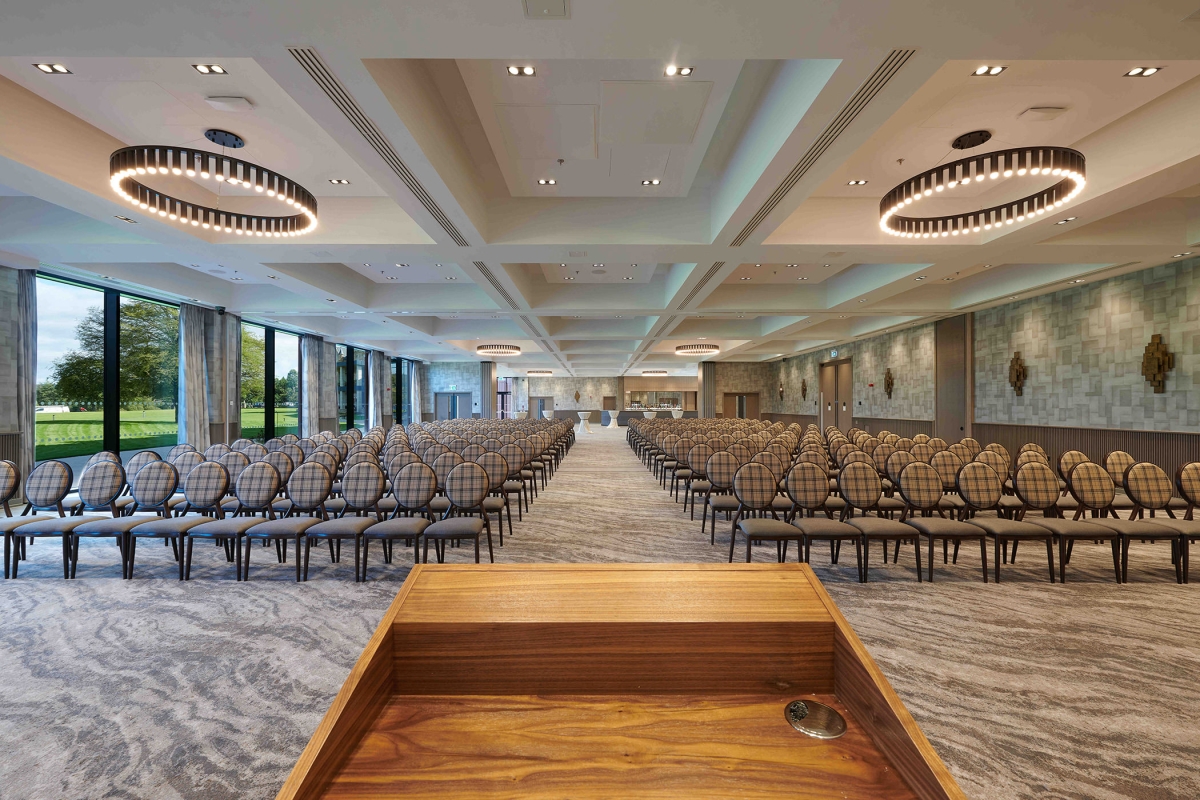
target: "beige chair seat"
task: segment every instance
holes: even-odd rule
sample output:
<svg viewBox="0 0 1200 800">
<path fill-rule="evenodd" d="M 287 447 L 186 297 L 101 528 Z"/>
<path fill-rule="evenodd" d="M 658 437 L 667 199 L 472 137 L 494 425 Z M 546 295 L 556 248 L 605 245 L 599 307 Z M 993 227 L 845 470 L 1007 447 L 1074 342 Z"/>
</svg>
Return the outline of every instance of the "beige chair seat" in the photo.
<svg viewBox="0 0 1200 800">
<path fill-rule="evenodd" d="M 78 536 L 114 536 L 126 533 L 134 528 L 147 522 L 150 518 L 144 517 L 127 516 L 116 518 L 92 517 L 73 531 Z"/>
<path fill-rule="evenodd" d="M 371 539 L 392 539 L 401 538 L 406 539 L 419 537 L 432 523 L 424 517 L 399 517 L 374 524 L 363 532 L 363 537 Z"/>
<path fill-rule="evenodd" d="M 793 526 L 799 528 L 807 537 L 824 540 L 831 539 L 846 539 L 857 538 L 861 536 L 861 531 L 857 528 L 846 523 L 820 516 L 810 518 L 806 517 L 793 520 Z"/>
<path fill-rule="evenodd" d="M 13 529 L 13 533 L 20 536 L 40 536 L 55 535 L 72 532 L 76 527 L 89 522 L 105 519 L 101 517 L 32 517 L 24 518 L 28 524 L 21 525 Z"/>
<path fill-rule="evenodd" d="M 256 538 L 291 538 L 302 534 L 310 528 L 322 522 L 320 517 L 290 517 L 285 519 L 261 521 L 246 532 L 248 536 Z"/>
<path fill-rule="evenodd" d="M 35 522 L 50 519 L 60 519 L 57 516 L 53 517 L 46 515 L 32 515 L 34 516 L 16 517 L 0 517 L 0 533 L 7 533 L 21 526 Z"/>
<path fill-rule="evenodd" d="M 379 521 L 373 516 L 365 517 L 352 517 L 349 516 L 320 522 L 304 531 L 307 537 L 335 538 L 352 538 L 360 535 Z"/>
<path fill-rule="evenodd" d="M 178 536 L 184 534 L 192 528 L 213 521 L 210 517 L 199 516 L 186 516 L 166 519 L 159 518 L 148 521 L 131 529 L 130 533 L 136 536 Z"/>
<path fill-rule="evenodd" d="M 739 508 L 740 504 L 736 497 L 729 495 L 711 495 L 708 499 L 709 506 L 716 511 L 735 511 Z"/>
<path fill-rule="evenodd" d="M 1108 540 L 1115 538 L 1120 535 L 1111 529 L 1094 524 L 1091 520 L 1075 520 L 1056 518 L 1027 516 L 1024 521 L 1048 529 L 1057 536 L 1069 539 L 1085 539 Z"/>
<path fill-rule="evenodd" d="M 912 528 L 905 524 L 894 520 L 879 517 L 872 514 L 867 516 L 857 516 L 847 519 L 845 523 L 859 530 L 861 534 L 869 538 L 915 538 L 915 534 Z"/>
<path fill-rule="evenodd" d="M 484 533 L 484 521 L 477 517 L 451 517 L 451 518 L 434 523 L 425 529 L 424 536 L 428 538 L 454 539 L 461 538 L 469 539 Z"/>
<path fill-rule="evenodd" d="M 804 534 L 801 530 L 789 523 L 769 518 L 748 518 L 738 521 L 738 528 L 752 540 L 797 540 Z"/>
<path fill-rule="evenodd" d="M 1028 522 L 1017 521 L 1007 518 L 992 516 L 976 516 L 965 522 L 980 528 L 990 536 L 998 536 L 1004 539 L 1045 539 L 1053 534 L 1045 528 Z"/>
<path fill-rule="evenodd" d="M 218 537 L 241 536 L 252 528 L 270 521 L 254 517 L 237 517 L 214 520 L 188 530 L 188 535 L 194 537 Z"/>
<path fill-rule="evenodd" d="M 937 516 L 930 517 L 911 517 L 905 520 L 906 524 L 918 531 L 923 535 L 946 539 L 978 539 L 987 535 L 981 528 L 962 522 Z"/>
</svg>

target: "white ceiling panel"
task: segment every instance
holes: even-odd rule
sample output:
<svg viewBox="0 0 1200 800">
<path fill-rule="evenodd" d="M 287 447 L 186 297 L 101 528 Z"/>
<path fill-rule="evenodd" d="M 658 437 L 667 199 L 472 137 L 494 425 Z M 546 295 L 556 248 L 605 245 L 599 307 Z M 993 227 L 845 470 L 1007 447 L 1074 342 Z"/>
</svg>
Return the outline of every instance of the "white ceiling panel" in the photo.
<svg viewBox="0 0 1200 800">
<path fill-rule="evenodd" d="M 514 105 L 497 105 L 495 109 L 497 121 L 509 153 L 517 159 L 593 159 L 597 158 L 596 139 L 596 106 L 563 104 L 538 106 Z"/>
<path fill-rule="evenodd" d="M 603 81 L 601 107 L 601 142 L 608 144 L 689 144 L 693 141 L 699 122 L 707 103 L 713 84 L 707 81 L 686 82 L 650 81 Z"/>
</svg>

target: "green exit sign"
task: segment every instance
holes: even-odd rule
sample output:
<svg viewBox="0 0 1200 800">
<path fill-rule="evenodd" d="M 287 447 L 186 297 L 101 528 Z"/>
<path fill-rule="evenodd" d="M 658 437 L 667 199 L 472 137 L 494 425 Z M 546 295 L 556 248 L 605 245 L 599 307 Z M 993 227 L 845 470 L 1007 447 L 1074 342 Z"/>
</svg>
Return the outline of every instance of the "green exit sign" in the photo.
<svg viewBox="0 0 1200 800">
<path fill-rule="evenodd" d="M 448 387 L 450 391 L 454 391 L 457 390 L 457 385 L 453 384 L 452 384 Z"/>
</svg>

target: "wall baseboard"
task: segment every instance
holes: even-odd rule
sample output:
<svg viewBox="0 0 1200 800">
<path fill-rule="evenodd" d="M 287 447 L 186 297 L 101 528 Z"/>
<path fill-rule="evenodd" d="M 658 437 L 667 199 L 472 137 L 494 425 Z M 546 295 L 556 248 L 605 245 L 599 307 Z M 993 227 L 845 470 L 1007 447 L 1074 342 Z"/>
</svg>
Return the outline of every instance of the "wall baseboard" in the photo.
<svg viewBox="0 0 1200 800">
<path fill-rule="evenodd" d="M 1014 458 L 1023 444 L 1031 442 L 1038 444 L 1045 450 L 1055 468 L 1060 455 L 1068 450 L 1080 450 L 1094 462 L 1102 464 L 1105 457 L 1114 450 L 1124 450 L 1138 460 L 1154 463 L 1165 471 L 1174 483 L 1175 472 L 1180 465 L 1200 460 L 1200 433 L 1044 426 L 974 422 L 973 427 L 974 438 L 984 445 L 994 442 L 1003 445 Z"/>
<path fill-rule="evenodd" d="M 764 412 L 760 414 L 761 418 L 773 423 L 778 422 L 788 425 L 795 423 L 799 424 L 802 428 L 810 424 L 818 424 L 818 418 L 814 415 L 793 414 L 785 413 Z"/>
<path fill-rule="evenodd" d="M 903 437 L 911 437 L 922 433 L 934 437 L 934 422 L 927 420 L 877 418 L 872 417 L 853 417 L 854 425 L 870 433 L 876 433 L 885 430 Z"/>
</svg>

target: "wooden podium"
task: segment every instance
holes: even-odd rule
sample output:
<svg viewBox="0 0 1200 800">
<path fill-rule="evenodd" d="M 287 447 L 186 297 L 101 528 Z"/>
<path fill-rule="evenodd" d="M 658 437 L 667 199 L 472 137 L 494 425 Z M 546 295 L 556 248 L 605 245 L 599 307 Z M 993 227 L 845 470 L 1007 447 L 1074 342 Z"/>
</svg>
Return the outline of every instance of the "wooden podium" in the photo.
<svg viewBox="0 0 1200 800">
<path fill-rule="evenodd" d="M 277 800 L 396 798 L 922 798 L 966 798 L 807 564 L 690 565 L 580 565 L 419 565 L 414 568 L 282 788 Z M 832 705 L 846 720 L 846 734 L 838 739 L 814 739 L 793 729 L 784 716 L 785 705 L 798 698 Z"/>
</svg>

